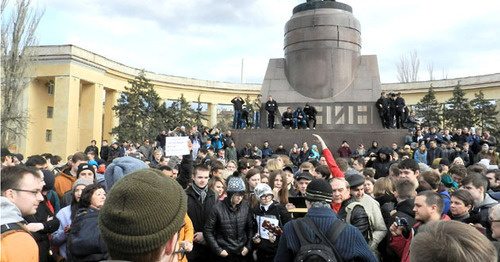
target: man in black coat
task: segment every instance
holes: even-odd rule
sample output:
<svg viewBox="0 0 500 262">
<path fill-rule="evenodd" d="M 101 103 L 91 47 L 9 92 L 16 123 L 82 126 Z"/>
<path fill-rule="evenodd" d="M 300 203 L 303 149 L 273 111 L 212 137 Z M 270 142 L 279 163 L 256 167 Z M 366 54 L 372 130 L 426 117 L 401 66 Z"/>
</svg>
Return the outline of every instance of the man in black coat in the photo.
<svg viewBox="0 0 500 262">
<path fill-rule="evenodd" d="M 370 236 L 370 225 L 368 216 L 362 204 L 356 201 L 355 198 L 350 196 L 350 187 L 348 186 L 348 182 L 344 179 L 337 178 L 333 178 L 330 182 L 333 192 L 333 198 L 332 202 L 335 204 L 341 204 L 341 206 L 337 213 L 339 218 L 345 222 L 352 225 L 357 228 L 358 228 L 361 233 L 367 242 Z"/>
<path fill-rule="evenodd" d="M 265 105 L 265 108 L 268 113 L 268 128 L 273 129 L 275 126 L 275 115 L 278 110 L 278 103 L 271 97 L 273 96 L 269 96 L 268 100 Z"/>
<path fill-rule="evenodd" d="M 376 106 L 378 110 L 381 121 L 383 128 L 390 128 L 389 116 L 390 104 L 389 98 L 386 97 L 386 93 L 382 92 L 380 97 L 376 102 Z"/>
<path fill-rule="evenodd" d="M 306 115 L 307 119 L 306 124 L 307 122 L 307 128 L 310 128 L 310 122 L 312 122 L 312 128 L 315 129 L 316 123 L 316 119 L 317 111 L 315 107 L 310 105 L 307 102 L 303 110 Z"/>
<path fill-rule="evenodd" d="M 194 229 L 194 235 L 193 248 L 192 252 L 187 253 L 188 261 L 209 261 L 207 259 L 210 255 L 210 249 L 206 244 L 206 240 L 203 231 L 205 227 L 205 224 L 213 207 L 218 203 L 217 193 L 208 188 L 209 173 L 210 169 L 205 165 L 197 165 L 194 170 L 192 177 L 193 183 L 186 191 L 188 202 L 188 209 L 187 213 L 192 221 Z"/>
<path fill-rule="evenodd" d="M 401 92 L 399 92 L 395 101 L 396 117 L 396 126 L 398 129 L 403 127 L 404 117 L 405 102 L 404 98 L 402 98 Z"/>
</svg>

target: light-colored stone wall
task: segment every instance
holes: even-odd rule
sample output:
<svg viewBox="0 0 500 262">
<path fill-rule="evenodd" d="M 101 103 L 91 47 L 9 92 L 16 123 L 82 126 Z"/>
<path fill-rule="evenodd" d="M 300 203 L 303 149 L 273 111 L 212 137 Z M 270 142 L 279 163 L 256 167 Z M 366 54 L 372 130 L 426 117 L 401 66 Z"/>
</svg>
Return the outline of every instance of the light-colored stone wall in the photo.
<svg viewBox="0 0 500 262">
<path fill-rule="evenodd" d="M 94 139 L 98 141 L 97 145 L 100 146 L 102 138 L 110 141 L 114 138 L 109 133 L 118 122 L 111 109 L 126 85 L 139 74 L 140 70 L 108 59 L 102 56 L 72 45 L 44 46 L 33 47 L 37 52 L 37 61 L 34 68 L 33 79 L 25 94 L 30 121 L 25 136 L 12 148 L 26 156 L 48 152 L 64 157 L 78 151 L 82 151 L 90 144 L 90 140 Z M 167 100 L 176 100 L 183 94 L 186 99 L 191 102 L 196 102 L 200 95 L 200 102 L 208 104 L 208 126 L 216 125 L 217 119 L 216 105 L 231 105 L 230 100 L 237 95 L 244 97 L 248 94 L 253 100 L 260 92 L 261 84 L 247 84 L 229 83 L 196 79 L 158 74 L 146 71 L 146 76 L 151 82 L 162 99 Z M 49 80 L 54 83 L 54 94 L 48 94 L 46 84 Z M 47 106 L 55 107 L 53 118 L 47 118 Z M 46 141 L 46 130 L 52 130 L 52 138 L 50 142 Z"/>
</svg>

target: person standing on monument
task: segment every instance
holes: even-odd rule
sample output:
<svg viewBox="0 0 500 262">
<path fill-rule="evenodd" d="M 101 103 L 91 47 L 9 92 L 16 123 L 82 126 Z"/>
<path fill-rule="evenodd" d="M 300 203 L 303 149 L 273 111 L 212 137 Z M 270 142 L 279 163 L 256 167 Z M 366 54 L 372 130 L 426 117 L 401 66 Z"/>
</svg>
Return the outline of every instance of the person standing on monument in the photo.
<svg viewBox="0 0 500 262">
<path fill-rule="evenodd" d="M 383 128 L 389 128 L 389 111 L 390 107 L 389 100 L 386 96 L 386 93 L 382 91 L 381 96 L 376 102 L 376 106 L 378 110 L 381 121 Z"/>
<path fill-rule="evenodd" d="M 260 113 L 262 105 L 262 95 L 259 94 L 256 99 L 252 102 L 253 114 L 252 129 L 256 128 L 257 129 L 261 128 L 260 127 Z"/>
<path fill-rule="evenodd" d="M 405 101 L 403 97 L 402 99 L 402 95 L 401 92 L 399 92 L 395 101 L 396 111 L 396 125 L 397 129 L 403 128 L 403 123 L 405 119 L 404 114 L 405 105 Z"/>
<path fill-rule="evenodd" d="M 274 129 L 275 125 L 275 114 L 278 109 L 278 103 L 271 97 L 273 96 L 269 96 L 268 100 L 266 103 L 265 108 L 268 113 L 268 128 L 270 129 Z"/>
<path fill-rule="evenodd" d="M 389 121 L 388 123 L 390 128 L 394 128 L 396 113 L 396 101 L 395 103 L 396 96 L 394 93 L 390 93 L 388 98 L 389 100 L 389 109 L 390 107 L 389 114 Z"/>
<path fill-rule="evenodd" d="M 232 128 L 235 129 L 239 129 L 239 122 L 241 117 L 244 101 L 240 96 L 237 96 L 231 100 L 231 102 L 234 106 L 234 113 L 233 124 Z"/>
</svg>

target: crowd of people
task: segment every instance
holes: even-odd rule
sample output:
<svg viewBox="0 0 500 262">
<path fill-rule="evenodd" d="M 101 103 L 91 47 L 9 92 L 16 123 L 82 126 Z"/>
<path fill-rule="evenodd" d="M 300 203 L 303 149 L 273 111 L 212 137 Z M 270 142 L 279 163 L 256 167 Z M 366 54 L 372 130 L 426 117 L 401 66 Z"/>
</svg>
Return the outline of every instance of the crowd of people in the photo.
<svg viewBox="0 0 500 262">
<path fill-rule="evenodd" d="M 267 128 L 272 129 L 276 128 L 276 114 L 279 114 L 278 103 L 274 100 L 272 96 L 269 96 L 267 101 L 263 104 L 262 100 L 262 95 L 258 95 L 257 98 L 250 103 L 246 103 L 239 95 L 231 100 L 234 107 L 233 129 L 242 129 L 247 128 L 256 129 L 260 128 L 261 114 L 262 105 L 267 112 Z M 291 107 L 287 107 L 287 110 L 280 116 L 282 128 L 295 129 L 316 129 L 316 118 L 317 112 L 316 108 L 308 103 L 306 103 L 304 107 L 299 106 L 294 111 Z M 249 115 L 251 118 L 251 123 L 249 120 Z"/>
<path fill-rule="evenodd" d="M 179 127 L 169 132 L 162 131 L 154 141 L 123 143 L 103 141 L 99 149 L 94 139 L 84 152 L 77 152 L 63 160 L 60 156 L 48 154 L 30 156 L 24 161 L 23 156 L 2 149 L 1 203 L 2 221 L 2 261 L 99 261 L 108 259 L 134 261 L 232 261 L 293 261 L 297 258 L 306 261 L 327 256 L 349 261 L 497 261 L 500 235 L 500 173 L 496 138 L 487 130 L 470 132 L 469 128 L 440 130 L 416 126 L 405 138 L 405 144 L 378 145 L 375 140 L 369 149 L 360 144 L 352 150 L 346 140 L 334 151 L 320 136 L 314 135 L 315 143 L 309 147 L 308 143 L 296 144 L 289 148 L 267 141 L 261 146 L 248 143 L 237 149 L 231 131 Z M 169 136 L 189 136 L 187 146 L 190 153 L 182 156 L 169 156 L 164 139 Z"/>
</svg>

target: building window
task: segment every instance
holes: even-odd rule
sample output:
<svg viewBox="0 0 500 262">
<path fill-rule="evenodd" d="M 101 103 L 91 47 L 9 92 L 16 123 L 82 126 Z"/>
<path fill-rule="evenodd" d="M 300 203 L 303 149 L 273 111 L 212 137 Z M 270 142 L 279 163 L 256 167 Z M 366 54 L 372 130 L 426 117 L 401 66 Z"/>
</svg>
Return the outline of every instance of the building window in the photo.
<svg viewBox="0 0 500 262">
<path fill-rule="evenodd" d="M 47 108 L 47 118 L 53 118 L 53 107 L 49 106 Z"/>
<path fill-rule="evenodd" d="M 53 95 L 54 93 L 54 82 L 51 80 L 47 82 L 46 85 L 48 92 L 48 94 Z"/>
<path fill-rule="evenodd" d="M 46 142 L 51 142 L 52 138 L 52 130 L 46 130 Z"/>
</svg>

